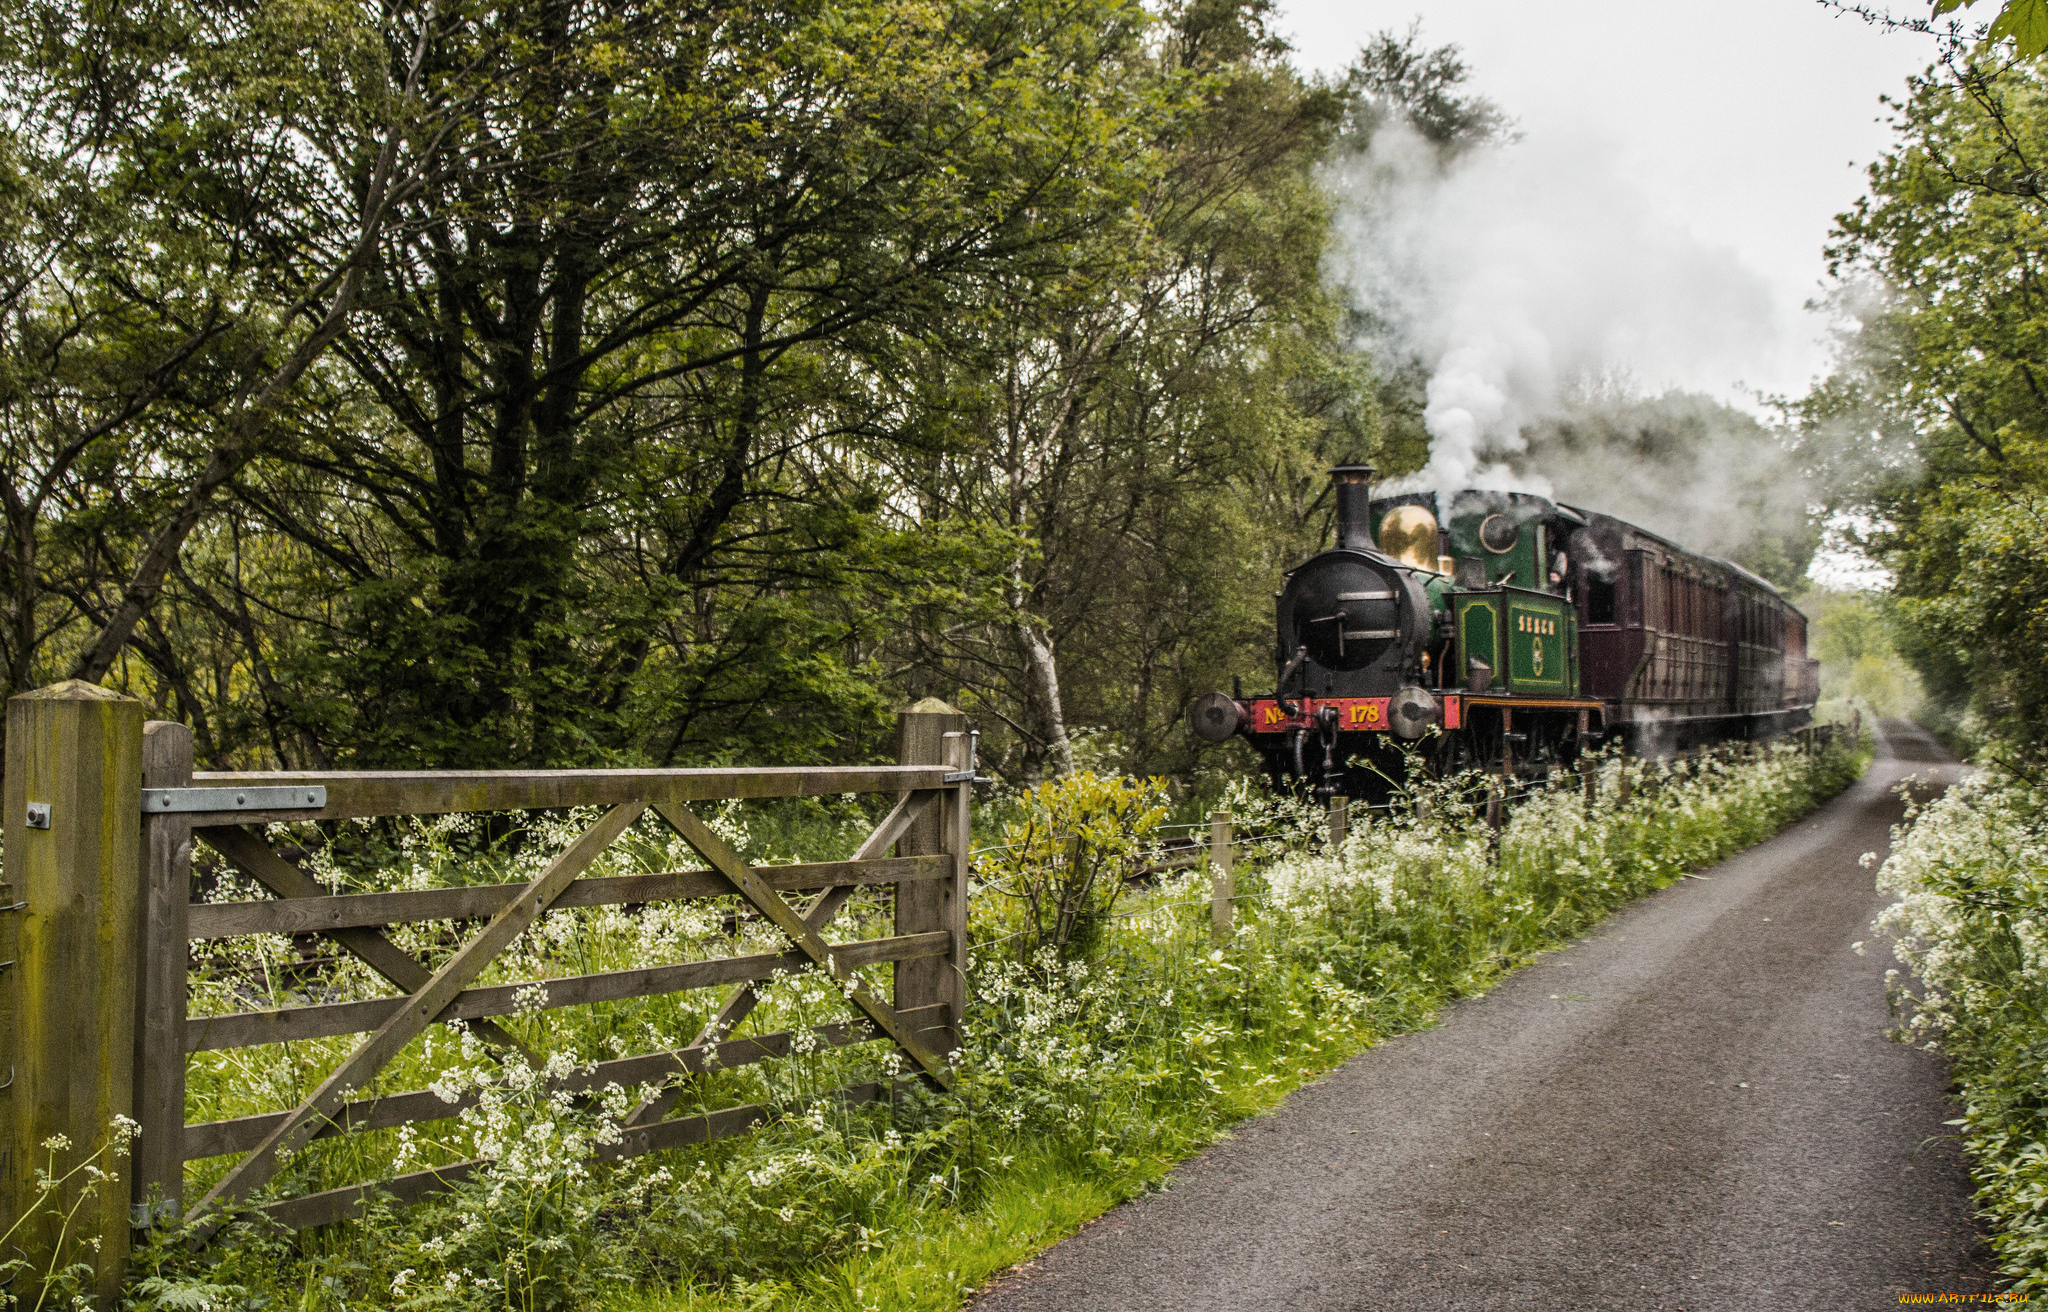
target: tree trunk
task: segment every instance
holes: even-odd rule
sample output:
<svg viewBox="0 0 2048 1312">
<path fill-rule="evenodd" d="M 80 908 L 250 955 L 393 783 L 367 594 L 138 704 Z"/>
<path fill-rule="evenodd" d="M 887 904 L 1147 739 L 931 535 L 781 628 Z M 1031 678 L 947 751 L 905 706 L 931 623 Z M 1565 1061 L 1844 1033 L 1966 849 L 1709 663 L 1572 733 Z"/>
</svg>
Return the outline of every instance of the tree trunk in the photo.
<svg viewBox="0 0 2048 1312">
<path fill-rule="evenodd" d="M 1025 617 L 1020 617 L 1015 626 L 1018 637 L 1037 682 L 1039 695 L 1043 698 L 1047 745 L 1059 774 L 1063 777 L 1074 774 L 1075 766 L 1071 741 L 1066 728 L 1055 653 L 1050 639 Z"/>
</svg>

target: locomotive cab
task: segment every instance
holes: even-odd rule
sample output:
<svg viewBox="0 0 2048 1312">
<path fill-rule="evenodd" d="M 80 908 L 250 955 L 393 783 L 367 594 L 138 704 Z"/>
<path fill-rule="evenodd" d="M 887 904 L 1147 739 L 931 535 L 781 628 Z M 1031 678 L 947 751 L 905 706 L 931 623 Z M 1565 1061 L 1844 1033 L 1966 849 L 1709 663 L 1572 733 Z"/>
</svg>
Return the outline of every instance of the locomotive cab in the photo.
<svg viewBox="0 0 2048 1312">
<path fill-rule="evenodd" d="M 1429 654 L 1430 687 L 1567 696 L 1577 694 L 1576 614 L 1570 600 L 1575 570 L 1567 543 L 1587 521 L 1579 512 L 1530 494 L 1471 490 L 1459 493 L 1432 549 L 1441 583 L 1432 589 L 1432 601 L 1444 615 L 1440 640 Z M 1391 537 L 1413 538 L 1419 524 L 1436 525 L 1436 494 L 1422 493 L 1387 498 L 1373 503 L 1376 531 L 1383 541 Z M 1411 546 L 1406 558 L 1419 559 L 1423 553 Z"/>
</svg>

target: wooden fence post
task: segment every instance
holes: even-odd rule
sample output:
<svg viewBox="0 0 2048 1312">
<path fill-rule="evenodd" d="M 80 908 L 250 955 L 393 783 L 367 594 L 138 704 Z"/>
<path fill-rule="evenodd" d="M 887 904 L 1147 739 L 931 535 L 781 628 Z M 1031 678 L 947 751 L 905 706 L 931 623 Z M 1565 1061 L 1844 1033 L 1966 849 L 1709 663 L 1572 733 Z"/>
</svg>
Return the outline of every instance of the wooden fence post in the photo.
<svg viewBox="0 0 2048 1312">
<path fill-rule="evenodd" d="M 1618 762 L 1617 807 L 1624 808 L 1629 805 L 1633 794 L 1633 777 L 1630 771 L 1628 758 L 1624 757 Z"/>
<path fill-rule="evenodd" d="M 1599 787 L 1600 760 L 1596 757 L 1584 757 L 1580 763 L 1585 812 L 1589 815 L 1593 814 L 1597 806 Z"/>
<path fill-rule="evenodd" d="M 1330 847 L 1333 855 L 1342 860 L 1343 848 L 1348 836 L 1348 811 L 1350 798 L 1339 793 L 1329 798 L 1328 815 L 1328 831 Z"/>
<path fill-rule="evenodd" d="M 1491 829 L 1497 831 L 1502 827 L 1504 794 L 1501 784 L 1497 781 L 1489 785 L 1485 809 L 1486 822 Z"/>
<path fill-rule="evenodd" d="M 1226 944 L 1234 934 L 1234 854 L 1231 812 L 1220 810 L 1210 814 L 1210 847 L 1209 856 L 1212 887 L 1212 942 L 1218 945 Z"/>
<path fill-rule="evenodd" d="M 140 1022 L 137 1033 L 135 1115 L 143 1130 L 134 1150 L 133 1199 L 137 1227 L 160 1220 L 175 1221 L 182 1213 L 186 1009 L 192 825 L 186 815 L 145 815 L 142 839 L 142 941 L 140 947 Z M 184 724 L 150 720 L 143 728 L 143 783 L 146 788 L 184 787 L 190 784 L 194 757 L 192 733 Z"/>
<path fill-rule="evenodd" d="M 896 885 L 895 934 L 904 935 L 943 931 L 953 933 L 953 943 L 945 955 L 894 964 L 894 1007 L 899 1012 L 940 1004 L 946 1007 L 943 1033 L 934 1033 L 928 1022 L 919 1025 L 925 1045 L 942 1056 L 959 1047 L 958 1028 L 965 1011 L 966 991 L 967 832 L 965 802 L 968 789 L 961 786 L 907 830 L 897 846 L 900 856 L 951 854 L 955 857 L 953 878 Z M 968 740 L 966 715 L 940 699 L 927 698 L 898 713 L 897 760 L 899 764 L 946 764 L 964 771 Z"/>
<path fill-rule="evenodd" d="M 138 973 L 143 704 L 93 684 L 69 680 L 8 699 L 4 788 L 5 872 L 9 896 L 3 958 L 16 962 L 5 973 L 16 1001 L 0 1044 L 8 1087 L 0 1095 L 0 1215 L 7 1225 L 35 1210 L 10 1241 L 37 1269 L 83 1261 L 95 1266 L 97 1292 L 108 1301 L 118 1296 L 130 1245 L 130 1162 L 106 1152 L 115 1117 L 133 1117 Z M 115 1178 L 103 1182 L 63 1227 L 52 1204 L 68 1208 L 89 1176 L 75 1173 L 55 1201 L 40 1197 L 35 1173 L 52 1155 L 40 1145 L 61 1135 L 71 1146 L 54 1154 L 58 1176 L 89 1161 Z M 23 1274 L 11 1292 L 31 1302 L 38 1291 L 34 1277 Z"/>
</svg>

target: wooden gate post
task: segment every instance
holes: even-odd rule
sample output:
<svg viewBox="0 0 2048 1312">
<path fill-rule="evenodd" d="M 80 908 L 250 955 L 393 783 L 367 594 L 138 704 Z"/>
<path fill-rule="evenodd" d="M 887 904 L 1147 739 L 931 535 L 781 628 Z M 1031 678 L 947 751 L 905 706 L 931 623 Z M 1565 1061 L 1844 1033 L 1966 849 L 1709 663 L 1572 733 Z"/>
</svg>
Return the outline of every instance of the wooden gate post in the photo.
<svg viewBox="0 0 2048 1312">
<path fill-rule="evenodd" d="M 160 1220 L 175 1221 L 182 1213 L 185 1110 L 185 1030 L 192 828 L 187 814 L 146 815 L 143 820 L 142 937 L 140 952 L 140 1024 L 137 1032 L 135 1115 L 143 1130 L 134 1151 L 132 1202 L 138 1227 Z M 189 786 L 194 758 L 191 729 L 176 723 L 150 720 L 143 728 L 143 783 L 148 789 Z"/>
<path fill-rule="evenodd" d="M 34 1265 L 14 1279 L 12 1293 L 33 1304 L 42 1270 L 83 1261 L 95 1266 L 97 1293 L 108 1301 L 119 1294 L 130 1244 L 130 1161 L 107 1152 L 115 1117 L 133 1117 L 140 903 L 140 862 L 143 704 L 93 684 L 69 680 L 8 699 L 4 790 L 6 913 L 0 913 L 0 959 L 15 962 L 0 977 L 13 1002 L 0 1040 L 0 1145 L 0 1230 L 23 1220 L 9 1244 Z M 53 1198 L 40 1194 L 35 1172 L 53 1157 L 43 1143 L 61 1136 L 70 1146 L 54 1151 L 55 1175 L 71 1173 Z M 85 1162 L 109 1173 L 66 1224 L 63 1218 L 89 1180 Z"/>
<path fill-rule="evenodd" d="M 965 803 L 968 787 L 964 785 L 912 825 L 899 841 L 898 852 L 904 856 L 948 854 L 955 856 L 953 878 L 897 884 L 895 934 L 903 935 L 942 931 L 953 934 L 952 945 L 944 956 L 899 962 L 894 965 L 894 1007 L 899 1013 L 941 1004 L 945 1009 L 942 1033 L 928 1021 L 920 1023 L 922 1041 L 937 1053 L 948 1054 L 959 1047 L 958 1030 L 966 1005 L 967 813 Z M 898 764 L 946 765 L 955 770 L 967 770 L 967 719 L 961 711 L 938 698 L 927 698 L 898 713 L 897 758 Z"/>
<path fill-rule="evenodd" d="M 1231 812 L 1220 810 L 1210 814 L 1209 858 L 1212 887 L 1212 942 L 1219 946 L 1228 943 L 1234 934 L 1234 855 Z"/>
<path fill-rule="evenodd" d="M 1341 863 L 1343 855 L 1343 848 L 1348 836 L 1348 812 L 1350 799 L 1346 795 L 1338 794 L 1329 798 L 1328 811 L 1328 827 L 1329 841 L 1332 853 Z"/>
</svg>

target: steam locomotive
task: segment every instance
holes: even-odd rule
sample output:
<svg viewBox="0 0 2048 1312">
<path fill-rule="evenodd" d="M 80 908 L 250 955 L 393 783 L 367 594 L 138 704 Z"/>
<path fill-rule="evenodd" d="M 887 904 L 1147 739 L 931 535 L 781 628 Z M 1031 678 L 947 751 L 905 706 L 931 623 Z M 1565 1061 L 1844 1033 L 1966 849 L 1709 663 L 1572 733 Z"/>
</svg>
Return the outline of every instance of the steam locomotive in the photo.
<svg viewBox="0 0 2048 1312">
<path fill-rule="evenodd" d="M 1276 598 L 1276 691 L 1263 697 L 1207 692 L 1190 706 L 1191 729 L 1205 741 L 1249 740 L 1275 782 L 1307 787 L 1321 797 L 1381 798 L 1405 773 L 1404 752 L 1421 751 L 1440 772 L 1473 768 L 1505 774 L 1540 774 L 1613 736 L 1638 754 L 1656 755 L 1717 741 L 1771 737 L 1810 723 L 1818 691 L 1818 662 L 1806 656 L 1806 618 L 1764 580 L 1729 562 L 1695 554 L 1625 521 L 1526 494 L 1466 489 L 1441 506 L 1433 493 L 1372 498 L 1372 466 L 1347 464 L 1332 470 L 1337 544 L 1290 571 Z"/>
</svg>

